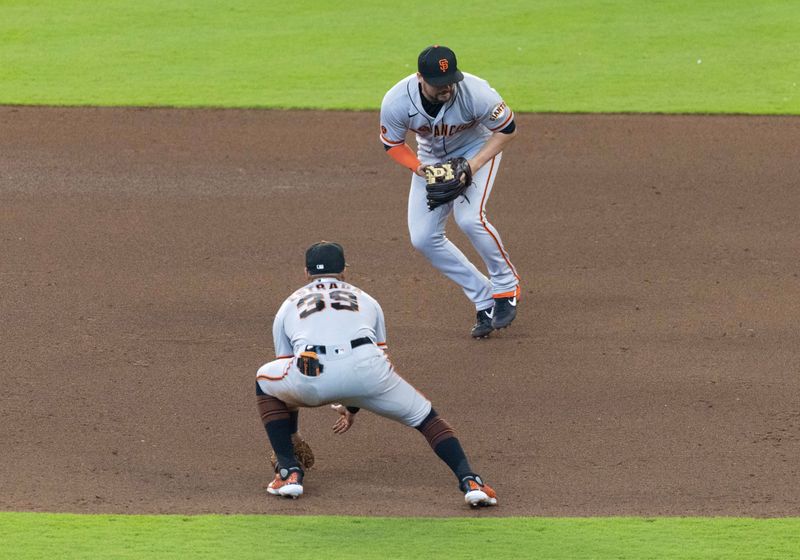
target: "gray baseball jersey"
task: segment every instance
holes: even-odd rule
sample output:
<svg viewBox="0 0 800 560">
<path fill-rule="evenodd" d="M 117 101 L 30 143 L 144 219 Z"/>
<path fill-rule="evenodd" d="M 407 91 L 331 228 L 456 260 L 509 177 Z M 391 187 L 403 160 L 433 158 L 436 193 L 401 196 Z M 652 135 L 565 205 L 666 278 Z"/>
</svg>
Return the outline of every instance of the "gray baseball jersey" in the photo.
<svg viewBox="0 0 800 560">
<path fill-rule="evenodd" d="M 386 332 L 383 312 L 377 301 L 368 294 L 346 282 L 332 278 L 323 278 L 311 282 L 296 291 L 286 299 L 279 309 L 273 323 L 273 337 L 276 356 L 286 357 L 298 354 L 308 345 L 332 345 L 348 343 L 352 340 L 364 337 L 368 337 L 381 347 L 386 345 Z"/>
<path fill-rule="evenodd" d="M 389 90 L 382 100 L 380 120 L 381 128 L 380 140 L 388 147 L 404 145 L 407 131 L 415 132 L 418 146 L 418 157 L 421 163 L 428 165 L 437 163 L 452 157 L 462 156 L 469 159 L 476 154 L 492 134 L 505 128 L 514 118 L 513 112 L 506 104 L 497 91 L 481 78 L 465 72 L 463 80 L 456 85 L 456 92 L 435 117 L 429 116 L 423 109 L 416 73 L 406 77 Z"/>
<path fill-rule="evenodd" d="M 293 293 L 281 306 L 273 323 L 273 336 L 277 358 L 259 368 L 256 378 L 262 392 L 281 400 L 290 407 L 314 407 L 334 402 L 366 409 L 410 426 L 418 426 L 430 412 L 432 403 L 396 373 L 384 350 L 386 334 L 383 312 L 375 299 L 351 284 L 332 278 L 323 278 L 312 282 Z M 296 358 L 308 345 L 325 348 L 317 353 L 324 370 L 317 376 L 306 376 L 298 369 Z M 367 337 L 375 344 L 360 344 L 354 348 L 352 342 Z"/>
</svg>

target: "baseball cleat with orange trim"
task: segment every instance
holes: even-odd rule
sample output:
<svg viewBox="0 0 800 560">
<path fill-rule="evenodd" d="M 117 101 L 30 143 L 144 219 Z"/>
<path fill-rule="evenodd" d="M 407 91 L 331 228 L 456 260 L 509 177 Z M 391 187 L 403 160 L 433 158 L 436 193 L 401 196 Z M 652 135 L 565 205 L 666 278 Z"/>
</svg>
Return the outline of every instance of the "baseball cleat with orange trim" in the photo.
<svg viewBox="0 0 800 560">
<path fill-rule="evenodd" d="M 287 497 L 294 499 L 299 498 L 303 493 L 303 488 L 302 484 L 303 478 L 303 470 L 299 467 L 292 467 L 290 468 L 281 468 L 276 472 L 275 477 L 269 484 L 267 488 L 268 493 L 278 496 Z"/>
<path fill-rule="evenodd" d="M 465 493 L 465 502 L 472 507 L 485 507 L 497 505 L 497 496 L 495 492 L 489 485 L 484 483 L 480 476 L 476 475 L 468 475 L 461 480 L 461 488 Z"/>
<path fill-rule="evenodd" d="M 517 306 L 520 290 L 518 286 L 514 291 L 496 295 L 494 297 L 495 304 L 494 309 L 494 315 L 492 319 L 492 327 L 495 329 L 500 329 L 508 327 L 515 318 L 517 313 Z"/>
</svg>

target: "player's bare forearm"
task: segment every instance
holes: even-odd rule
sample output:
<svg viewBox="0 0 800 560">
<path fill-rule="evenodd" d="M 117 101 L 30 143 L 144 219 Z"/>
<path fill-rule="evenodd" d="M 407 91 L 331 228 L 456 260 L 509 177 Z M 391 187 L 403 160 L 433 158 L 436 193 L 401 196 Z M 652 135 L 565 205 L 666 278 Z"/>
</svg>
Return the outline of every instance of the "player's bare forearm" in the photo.
<svg viewBox="0 0 800 560">
<path fill-rule="evenodd" d="M 472 172 L 475 173 L 485 164 L 504 149 L 517 135 L 517 131 L 515 130 L 508 134 L 499 132 L 493 134 L 478 153 L 469 161 Z"/>
</svg>

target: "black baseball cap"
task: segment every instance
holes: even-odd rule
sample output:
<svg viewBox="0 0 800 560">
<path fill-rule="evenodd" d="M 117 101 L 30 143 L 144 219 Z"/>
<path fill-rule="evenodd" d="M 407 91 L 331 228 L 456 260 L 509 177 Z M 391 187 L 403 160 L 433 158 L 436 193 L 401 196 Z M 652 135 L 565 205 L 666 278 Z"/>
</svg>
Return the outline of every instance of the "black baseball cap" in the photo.
<svg viewBox="0 0 800 560">
<path fill-rule="evenodd" d="M 340 244 L 332 242 L 322 241 L 310 246 L 306 252 L 306 268 L 309 274 L 316 275 L 328 273 L 339 273 L 343 271 L 346 265 L 343 248 Z"/>
<path fill-rule="evenodd" d="M 443 86 L 461 81 L 464 77 L 457 67 L 457 62 L 455 53 L 447 47 L 438 45 L 434 45 L 427 48 L 421 52 L 418 58 L 418 71 L 427 83 L 434 86 Z"/>
</svg>

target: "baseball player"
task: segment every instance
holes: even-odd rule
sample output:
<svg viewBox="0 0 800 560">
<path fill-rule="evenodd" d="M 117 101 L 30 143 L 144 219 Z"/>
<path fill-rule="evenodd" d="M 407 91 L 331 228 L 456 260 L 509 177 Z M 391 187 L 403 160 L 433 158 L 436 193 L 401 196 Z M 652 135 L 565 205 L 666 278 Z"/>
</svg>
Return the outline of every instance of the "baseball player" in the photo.
<svg viewBox="0 0 800 560">
<path fill-rule="evenodd" d="M 382 100 L 380 120 L 380 139 L 392 159 L 413 171 L 408 204 L 408 225 L 412 245 L 430 260 L 433 265 L 462 288 L 465 294 L 475 305 L 478 317 L 470 335 L 476 338 L 487 337 L 493 330 L 507 327 L 516 317 L 520 279 L 502 242 L 499 234 L 486 217 L 486 206 L 500 165 L 503 149 L 517 135 L 514 114 L 495 90 L 481 78 L 458 70 L 455 53 L 447 47 L 436 45 L 424 49 L 418 58 L 418 72 L 403 79 L 388 91 Z M 467 158 L 473 181 L 459 199 L 431 210 L 426 203 L 425 168 L 455 157 Z M 482 259 L 488 272 L 487 279 L 445 235 L 445 225 L 451 213 Z M 416 155 L 405 141 L 408 131 L 415 132 L 418 149 Z"/>
<path fill-rule="evenodd" d="M 412 427 L 421 432 L 436 453 L 455 474 L 467 503 L 472 506 L 497 505 L 496 493 L 472 469 L 452 427 L 433 409 L 430 401 L 397 374 L 386 353 L 386 329 L 381 305 L 368 294 L 344 281 L 345 259 L 342 247 L 337 243 L 321 242 L 313 245 L 306 251 L 306 285 L 293 293 L 281 306 L 274 320 L 273 331 L 276 359 L 258 369 L 256 380 L 257 406 L 271 445 L 277 457 L 276 473 L 267 490 L 270 494 L 294 498 L 302 496 L 304 471 L 295 453 L 292 436 L 297 426 L 297 409 L 335 403 L 334 408 L 340 415 L 333 428 L 334 433 L 342 434 L 352 426 L 356 413 L 362 408 Z"/>
</svg>

